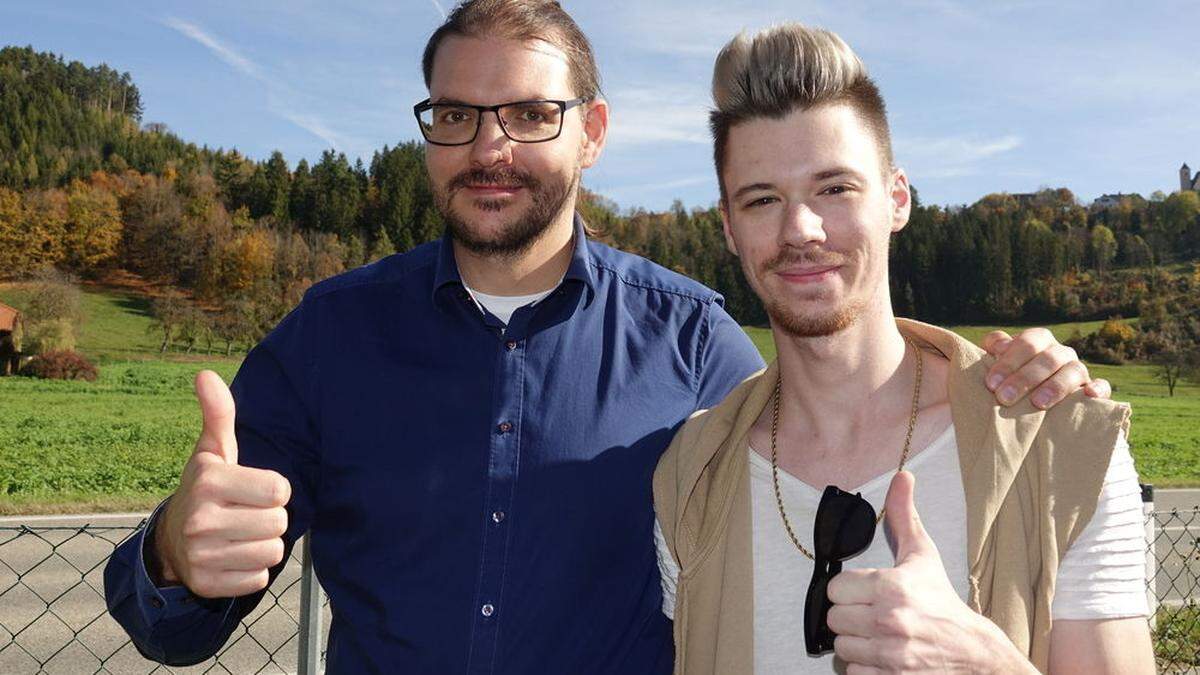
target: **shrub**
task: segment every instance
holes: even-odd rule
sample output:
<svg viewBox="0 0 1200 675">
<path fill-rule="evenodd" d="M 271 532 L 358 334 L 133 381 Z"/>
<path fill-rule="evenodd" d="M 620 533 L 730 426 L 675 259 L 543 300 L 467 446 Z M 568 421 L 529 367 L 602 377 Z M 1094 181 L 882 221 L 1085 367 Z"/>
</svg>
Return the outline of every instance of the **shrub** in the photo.
<svg viewBox="0 0 1200 675">
<path fill-rule="evenodd" d="M 32 358 L 21 370 L 22 375 L 47 379 L 79 380 L 94 381 L 98 378 L 98 369 L 78 352 L 63 350 L 43 353 Z"/>
</svg>

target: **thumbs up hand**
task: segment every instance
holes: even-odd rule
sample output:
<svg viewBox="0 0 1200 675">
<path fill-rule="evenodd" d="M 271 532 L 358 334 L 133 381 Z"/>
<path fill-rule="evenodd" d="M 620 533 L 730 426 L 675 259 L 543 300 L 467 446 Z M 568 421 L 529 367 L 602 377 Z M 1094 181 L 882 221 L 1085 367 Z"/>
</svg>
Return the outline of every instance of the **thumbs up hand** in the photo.
<svg viewBox="0 0 1200 675">
<path fill-rule="evenodd" d="M 230 390 L 216 373 L 202 370 L 196 377 L 196 393 L 203 416 L 203 428 L 194 451 L 182 473 L 180 487 L 171 498 L 156 529 L 154 543 L 163 582 L 182 583 L 198 596 L 214 598 L 246 595 L 267 587 L 268 569 L 282 561 L 285 546 L 281 538 L 287 529 L 288 517 L 285 508 L 292 494 L 289 482 L 275 471 L 238 466 L 238 450 L 234 431 L 235 407 Z"/>
<path fill-rule="evenodd" d="M 835 653 L 848 664 L 847 673 L 1036 672 L 995 624 L 972 611 L 958 596 L 948 577 L 935 544 L 925 530 L 913 502 L 915 480 L 912 474 L 903 470 L 894 477 L 885 502 L 886 522 L 894 541 L 896 566 L 890 569 L 845 570 L 829 581 L 828 596 L 833 605 L 828 614 L 829 628 L 836 633 Z"/>
</svg>

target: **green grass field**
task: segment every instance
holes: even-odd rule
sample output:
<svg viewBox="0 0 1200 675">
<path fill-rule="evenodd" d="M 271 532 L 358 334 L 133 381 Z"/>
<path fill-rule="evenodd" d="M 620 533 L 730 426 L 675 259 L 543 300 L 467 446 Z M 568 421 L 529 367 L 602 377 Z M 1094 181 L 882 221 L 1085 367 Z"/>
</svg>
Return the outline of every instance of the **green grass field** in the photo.
<svg viewBox="0 0 1200 675">
<path fill-rule="evenodd" d="M 87 318 L 78 338 L 78 348 L 100 364 L 100 379 L 95 383 L 34 380 L 20 377 L 0 378 L 0 514 L 145 509 L 173 489 L 201 426 L 192 390 L 193 376 L 202 368 L 213 368 L 229 381 L 241 360 L 202 355 L 158 354 L 144 297 L 126 293 L 111 293 L 89 290 L 82 297 Z M 1154 380 L 1151 366 L 1093 367 L 1093 373 L 1114 383 L 1116 398 L 1134 403 L 1133 449 L 1143 478 L 1160 485 L 1200 485 L 1200 386 L 1181 384 L 1174 398 L 1167 398 L 1165 387 Z M 774 358 L 774 347 L 768 330 L 750 327 L 747 332 L 768 361 Z M 1077 327 L 1094 330 L 1099 324 L 1065 324 L 1052 327 L 1062 339 Z M 20 293 L 0 285 L 0 300 L 19 305 Z M 968 326 L 956 330 L 975 339 L 991 329 Z"/>
</svg>

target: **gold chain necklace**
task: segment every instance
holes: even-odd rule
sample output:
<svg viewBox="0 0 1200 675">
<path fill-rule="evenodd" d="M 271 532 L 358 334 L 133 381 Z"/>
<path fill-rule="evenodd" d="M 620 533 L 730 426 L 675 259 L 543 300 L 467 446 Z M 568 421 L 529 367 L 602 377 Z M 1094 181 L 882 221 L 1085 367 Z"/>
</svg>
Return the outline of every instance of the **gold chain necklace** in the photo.
<svg viewBox="0 0 1200 675">
<path fill-rule="evenodd" d="M 802 555 L 810 559 L 815 558 L 798 540 L 785 511 L 779 486 L 776 439 L 779 415 L 779 404 L 782 381 L 782 370 L 777 381 L 773 397 L 774 401 L 771 434 L 771 455 L 774 492 L 779 512 L 789 538 Z M 916 354 L 916 374 L 910 418 L 901 458 L 897 471 L 902 470 L 909 454 L 911 439 L 914 431 L 919 409 L 919 398 L 922 378 L 923 362 L 921 351 L 906 335 L 904 339 L 906 346 L 911 346 Z M 876 525 L 881 522 L 885 514 L 885 509 L 881 509 L 876 520 Z"/>
</svg>

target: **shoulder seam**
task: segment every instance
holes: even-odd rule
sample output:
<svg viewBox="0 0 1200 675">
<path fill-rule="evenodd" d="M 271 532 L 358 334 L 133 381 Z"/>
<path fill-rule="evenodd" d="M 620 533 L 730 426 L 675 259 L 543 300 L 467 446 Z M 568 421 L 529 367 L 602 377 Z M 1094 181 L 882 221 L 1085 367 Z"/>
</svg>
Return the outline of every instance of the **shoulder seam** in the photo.
<svg viewBox="0 0 1200 675">
<path fill-rule="evenodd" d="M 715 301 L 718 295 L 715 291 L 709 290 L 709 297 L 704 297 L 698 294 L 689 292 L 683 289 L 667 288 L 637 279 L 629 278 L 613 267 L 601 264 L 593 259 L 589 263 L 592 267 L 609 272 L 626 285 L 678 296 L 706 304 L 710 304 Z"/>
<path fill-rule="evenodd" d="M 324 280 L 313 285 L 305 295 L 315 300 L 337 292 L 366 286 L 396 284 L 401 282 L 409 275 L 427 267 L 435 262 L 432 258 L 397 273 L 395 277 L 384 279 L 364 279 L 351 282 L 344 282 L 333 284 L 329 284 L 329 288 L 320 289 L 316 287 L 322 284 Z"/>
</svg>

